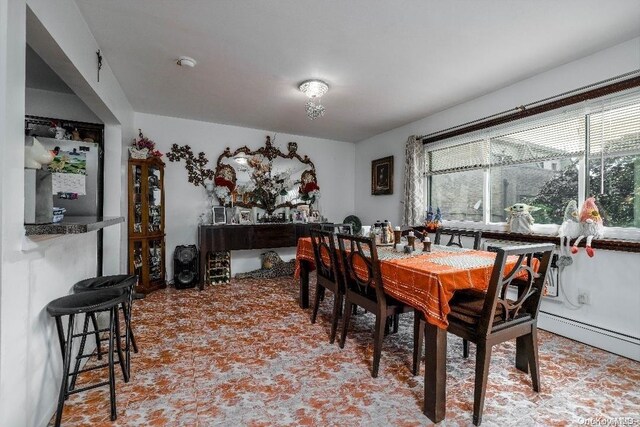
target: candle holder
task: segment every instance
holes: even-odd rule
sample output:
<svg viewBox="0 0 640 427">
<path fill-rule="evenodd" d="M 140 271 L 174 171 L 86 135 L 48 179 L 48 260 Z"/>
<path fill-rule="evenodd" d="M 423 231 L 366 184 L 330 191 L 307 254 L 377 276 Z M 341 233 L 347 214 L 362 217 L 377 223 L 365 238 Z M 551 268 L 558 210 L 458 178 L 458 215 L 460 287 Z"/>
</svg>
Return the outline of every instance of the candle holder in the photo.
<svg viewBox="0 0 640 427">
<path fill-rule="evenodd" d="M 415 235 L 407 235 L 408 245 L 412 247 L 413 250 L 415 250 L 415 239 L 416 239 Z"/>
</svg>

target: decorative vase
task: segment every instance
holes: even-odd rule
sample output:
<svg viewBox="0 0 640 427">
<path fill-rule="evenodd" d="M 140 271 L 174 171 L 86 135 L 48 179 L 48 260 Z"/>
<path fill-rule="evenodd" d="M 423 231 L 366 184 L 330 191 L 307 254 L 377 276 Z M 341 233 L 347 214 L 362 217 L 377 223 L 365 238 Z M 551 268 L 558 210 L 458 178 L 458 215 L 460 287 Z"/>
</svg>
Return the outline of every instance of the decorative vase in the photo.
<svg viewBox="0 0 640 427">
<path fill-rule="evenodd" d="M 138 149 L 134 147 L 129 147 L 129 149 L 130 155 L 132 159 L 146 159 L 148 156 L 148 151 L 150 150 L 146 149 L 148 148 Z"/>
</svg>

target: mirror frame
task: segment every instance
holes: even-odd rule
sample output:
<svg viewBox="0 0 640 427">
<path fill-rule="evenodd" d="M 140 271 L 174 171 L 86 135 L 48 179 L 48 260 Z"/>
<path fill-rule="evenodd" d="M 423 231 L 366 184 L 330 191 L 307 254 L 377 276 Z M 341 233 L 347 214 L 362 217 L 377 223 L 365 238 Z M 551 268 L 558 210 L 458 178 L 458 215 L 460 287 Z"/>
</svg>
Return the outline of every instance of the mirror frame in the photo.
<svg viewBox="0 0 640 427">
<path fill-rule="evenodd" d="M 253 151 L 249 149 L 246 145 L 239 148 L 232 152 L 229 147 L 218 157 L 214 177 L 220 177 L 232 182 L 234 187 L 237 188 L 236 170 L 229 164 L 222 163 L 223 160 L 233 158 L 242 153 L 249 157 L 257 155 L 261 155 L 270 161 L 277 158 L 290 159 L 296 159 L 302 163 L 312 168 L 302 172 L 300 181 L 293 183 L 299 185 L 299 189 L 309 182 L 313 182 L 317 184 L 317 177 L 314 163 L 305 154 L 304 158 L 297 153 L 297 143 L 293 142 L 288 143 L 288 153 L 286 154 L 272 144 L 270 136 L 266 136 L 265 146 Z M 232 195 L 232 202 L 234 206 L 249 208 L 256 207 L 268 210 L 262 203 L 239 199 L 235 189 Z M 288 207 L 291 208 L 312 203 L 312 201 L 303 201 L 296 203 L 292 203 L 289 201 L 275 205 L 273 209 Z"/>
</svg>

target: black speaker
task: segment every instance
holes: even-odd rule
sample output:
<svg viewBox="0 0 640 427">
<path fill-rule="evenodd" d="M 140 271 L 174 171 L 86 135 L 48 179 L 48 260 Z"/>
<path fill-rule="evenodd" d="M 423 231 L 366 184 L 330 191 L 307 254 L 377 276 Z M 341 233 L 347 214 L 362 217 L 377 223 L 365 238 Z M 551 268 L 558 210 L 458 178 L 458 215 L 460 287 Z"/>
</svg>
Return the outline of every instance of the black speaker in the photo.
<svg viewBox="0 0 640 427">
<path fill-rule="evenodd" d="M 199 270 L 198 265 L 199 261 L 198 250 L 195 245 L 184 245 L 180 246 L 177 246 L 174 253 L 174 286 L 178 289 L 182 289 L 195 287 L 198 282 L 199 276 Z"/>
</svg>

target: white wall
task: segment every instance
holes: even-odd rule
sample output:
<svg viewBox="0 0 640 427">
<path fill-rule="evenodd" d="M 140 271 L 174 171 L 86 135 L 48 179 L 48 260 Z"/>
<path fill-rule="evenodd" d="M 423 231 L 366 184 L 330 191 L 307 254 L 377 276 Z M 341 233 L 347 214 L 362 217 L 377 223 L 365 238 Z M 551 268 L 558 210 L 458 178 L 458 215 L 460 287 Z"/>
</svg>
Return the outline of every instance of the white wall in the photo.
<svg viewBox="0 0 640 427">
<path fill-rule="evenodd" d="M 189 144 L 196 154 L 203 150 L 209 160 L 209 167 L 215 170 L 215 161 L 227 146 L 233 150 L 245 145 L 252 149 L 256 149 L 264 145 L 267 134 L 273 138 L 273 133 L 268 131 L 153 115 L 135 113 L 135 126 L 142 129 L 144 135 L 155 141 L 161 152 L 166 153 L 174 142 L 179 145 Z M 275 145 L 286 153 L 287 142 L 294 141 L 298 143 L 298 154 L 308 155 L 315 165 L 322 196 L 320 203 L 322 214 L 331 221 L 340 222 L 348 215 L 354 213 L 354 145 L 351 143 L 285 134 L 276 134 Z M 204 187 L 196 187 L 188 182 L 184 162 L 172 163 L 165 159 L 166 167 L 165 178 L 166 232 L 168 279 L 173 280 L 172 263 L 173 251 L 177 245 L 196 243 L 198 217 L 205 207 L 206 195 Z M 261 251 L 239 251 L 232 254 L 232 274 L 259 268 L 257 256 Z M 285 259 L 295 255 L 294 250 L 277 250 Z"/>
<path fill-rule="evenodd" d="M 103 123 L 82 101 L 79 97 L 74 94 L 57 92 L 33 88 L 26 88 L 25 95 L 25 114 L 30 115 L 93 123 Z"/>
<path fill-rule="evenodd" d="M 73 0 L 0 0 L 0 138 L 2 142 L 0 178 L 0 424 L 10 426 L 44 426 L 54 412 L 57 392 L 61 379 L 59 346 L 52 327 L 53 323 L 44 310 L 47 303 L 54 298 L 65 295 L 77 280 L 95 275 L 96 267 L 95 255 L 96 233 L 60 237 L 42 242 L 33 242 L 24 237 L 23 216 L 23 186 L 25 91 L 25 51 L 28 21 L 30 44 L 34 49 L 106 126 L 105 135 L 105 215 L 121 215 L 127 204 L 123 204 L 124 160 L 123 145 L 133 137 L 133 111 L 111 71 L 106 57 L 100 83 L 96 83 L 95 54 L 98 46 Z M 121 240 L 122 225 L 105 230 L 105 258 L 105 273 L 121 272 L 125 254 L 121 248 L 127 240 Z"/>
<path fill-rule="evenodd" d="M 356 213 L 366 225 L 378 219 L 390 219 L 394 225 L 401 222 L 404 145 L 410 134 L 423 135 L 441 130 L 600 81 L 635 70 L 640 69 L 640 37 L 626 42 L 538 75 L 505 88 L 401 127 L 356 143 Z M 640 254 L 634 254 L 609 251 L 598 251 L 594 259 L 587 259 L 582 252 L 573 265 L 567 268 L 561 276 L 561 283 L 572 302 L 576 302 L 578 288 L 589 291 L 592 304 L 573 310 L 562 296 L 555 301 L 545 300 L 542 306 L 543 311 L 594 326 L 603 334 L 594 333 L 575 327 L 565 327 L 547 316 L 541 319 L 541 326 L 576 339 L 640 360 L 640 347 L 637 340 L 640 321 L 640 290 L 638 278 L 640 274 Z M 394 154 L 396 167 L 393 196 L 370 196 L 370 169 L 372 160 Z M 605 329 L 637 338 L 631 344 L 622 339 L 611 338 Z"/>
</svg>

